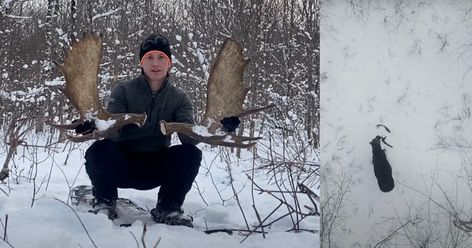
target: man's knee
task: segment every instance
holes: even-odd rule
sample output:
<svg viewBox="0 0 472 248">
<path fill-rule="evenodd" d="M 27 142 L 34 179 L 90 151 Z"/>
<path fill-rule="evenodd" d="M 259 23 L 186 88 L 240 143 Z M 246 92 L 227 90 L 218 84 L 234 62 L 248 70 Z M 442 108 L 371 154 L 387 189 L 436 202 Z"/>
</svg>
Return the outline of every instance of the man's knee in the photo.
<svg viewBox="0 0 472 248">
<path fill-rule="evenodd" d="M 201 150 L 196 147 L 196 146 L 188 144 L 182 144 L 184 145 L 179 145 L 170 147 L 171 156 L 172 158 L 170 159 L 175 159 L 175 161 L 180 161 L 178 162 L 186 167 L 192 166 L 198 168 L 200 165 L 202 158 L 202 154 Z"/>
<path fill-rule="evenodd" d="M 117 144 L 110 140 L 103 140 L 95 141 L 87 150 L 85 154 L 85 164 L 86 170 L 89 175 L 101 174 L 104 172 L 109 172 L 111 169 L 116 170 L 121 167 L 120 165 L 125 161 L 119 148 Z"/>
<path fill-rule="evenodd" d="M 201 150 L 196 147 L 195 145 L 185 144 L 183 145 L 182 145 L 184 150 L 183 153 L 189 160 L 199 165 L 202 159 L 202 154 Z"/>
<path fill-rule="evenodd" d="M 85 154 L 85 157 L 86 161 L 93 161 L 100 160 L 100 158 L 110 158 L 110 156 L 114 156 L 117 153 L 118 147 L 116 143 L 110 140 L 106 139 L 102 140 L 99 140 L 94 142 L 87 150 Z"/>
</svg>

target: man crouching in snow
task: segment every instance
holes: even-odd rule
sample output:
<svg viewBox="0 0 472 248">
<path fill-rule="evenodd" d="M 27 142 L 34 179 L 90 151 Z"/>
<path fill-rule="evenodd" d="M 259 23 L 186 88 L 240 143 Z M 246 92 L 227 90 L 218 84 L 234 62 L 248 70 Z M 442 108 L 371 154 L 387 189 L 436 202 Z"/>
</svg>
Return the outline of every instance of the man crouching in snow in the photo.
<svg viewBox="0 0 472 248">
<path fill-rule="evenodd" d="M 193 107 L 187 94 L 182 90 L 175 87 L 169 78 L 169 72 L 172 65 L 170 43 L 163 35 L 150 35 L 141 43 L 139 56 L 142 69 L 141 75 L 129 81 L 119 84 L 113 89 L 107 110 L 111 113 L 147 113 L 147 120 L 143 126 L 131 125 L 124 126 L 115 137 L 94 142 L 85 153 L 86 169 L 93 186 L 93 194 L 96 200 L 93 208 L 104 208 L 109 209 L 109 218 L 116 218 L 115 206 L 118 195 L 117 188 L 132 188 L 140 190 L 148 190 L 160 186 L 156 208 L 151 210 L 151 215 L 156 222 L 172 225 L 181 225 L 193 227 L 192 218 L 184 213 L 181 207 L 198 173 L 202 156 L 201 151 L 195 146 L 196 142 L 185 135 L 179 135 L 182 145 L 170 146 L 170 137 L 162 135 L 159 126 L 159 121 L 188 123 L 194 124 Z M 81 134 L 92 131 L 95 127 L 90 121 L 87 126 L 79 126 L 75 131 Z"/>
</svg>

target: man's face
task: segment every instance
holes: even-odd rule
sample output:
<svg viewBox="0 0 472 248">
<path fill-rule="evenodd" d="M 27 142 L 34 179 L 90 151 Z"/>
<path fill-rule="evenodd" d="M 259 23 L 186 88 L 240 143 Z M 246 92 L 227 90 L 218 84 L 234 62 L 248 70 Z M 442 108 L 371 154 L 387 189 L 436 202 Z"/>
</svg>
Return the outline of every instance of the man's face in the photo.
<svg viewBox="0 0 472 248">
<path fill-rule="evenodd" d="M 165 79 L 167 75 L 167 73 L 171 66 L 170 61 L 166 55 L 162 52 L 158 51 L 153 51 L 146 53 L 143 57 L 141 61 L 141 65 L 146 76 L 152 81 L 161 81 Z"/>
</svg>

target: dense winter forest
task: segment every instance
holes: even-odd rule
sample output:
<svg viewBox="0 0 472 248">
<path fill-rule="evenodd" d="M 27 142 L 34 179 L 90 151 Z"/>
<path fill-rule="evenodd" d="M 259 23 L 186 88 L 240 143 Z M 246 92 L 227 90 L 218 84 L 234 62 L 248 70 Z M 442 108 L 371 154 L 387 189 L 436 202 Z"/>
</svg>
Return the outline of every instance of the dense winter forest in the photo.
<svg viewBox="0 0 472 248">
<path fill-rule="evenodd" d="M 0 246 L 17 247 L 144 247 L 160 240 L 162 247 L 268 247 L 315 247 L 319 245 L 319 108 L 319 0 L 204 0 L 161 0 L 129 1 L 107 0 L 0 0 L 0 136 L 1 140 L 0 161 L 3 165 L 0 188 Z M 44 123 L 49 120 L 66 124 L 79 116 L 63 94 L 51 86 L 64 85 L 64 78 L 55 63 L 61 63 L 72 41 L 81 38 L 85 32 L 99 33 L 103 38 L 103 54 L 98 78 L 100 100 L 106 105 L 111 90 L 115 85 L 140 73 L 138 48 L 141 41 L 152 33 L 161 33 L 169 39 L 172 45 L 172 83 L 185 90 L 192 100 L 197 123 L 203 117 L 206 101 L 206 89 L 210 67 L 224 40 L 229 37 L 238 41 L 244 48 L 244 55 L 250 60 L 243 81 L 249 89 L 244 108 L 249 109 L 275 104 L 271 110 L 243 118 L 237 134 L 263 137 L 253 149 L 234 149 L 198 144 L 204 155 L 199 173 L 183 207 L 194 219 L 194 229 L 136 222 L 129 228 L 116 227 L 104 216 L 71 211 L 68 190 L 75 186 L 90 183 L 83 164 L 83 155 L 91 142 L 74 143 L 67 140 L 65 133 Z M 143 191 L 120 189 L 119 194 L 134 201 L 147 210 L 155 207 L 157 190 Z M 208 235 L 203 232 L 213 229 L 234 230 Z"/>
</svg>

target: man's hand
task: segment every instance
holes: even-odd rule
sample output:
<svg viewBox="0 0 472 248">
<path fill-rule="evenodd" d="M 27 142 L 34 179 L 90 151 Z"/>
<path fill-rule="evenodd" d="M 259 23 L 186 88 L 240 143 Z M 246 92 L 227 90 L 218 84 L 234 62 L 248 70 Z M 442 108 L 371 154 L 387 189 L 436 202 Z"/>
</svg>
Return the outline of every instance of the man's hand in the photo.
<svg viewBox="0 0 472 248">
<path fill-rule="evenodd" d="M 220 122 L 222 125 L 222 129 L 227 132 L 234 132 L 239 125 L 240 124 L 240 120 L 238 117 L 232 116 L 230 117 L 224 117 Z"/>
<path fill-rule="evenodd" d="M 75 132 L 76 134 L 80 134 L 85 135 L 93 132 L 96 128 L 95 122 L 93 121 L 85 120 L 84 123 L 83 123 L 79 125 L 75 128 Z M 79 120 L 75 120 L 71 123 L 77 122 Z"/>
</svg>

